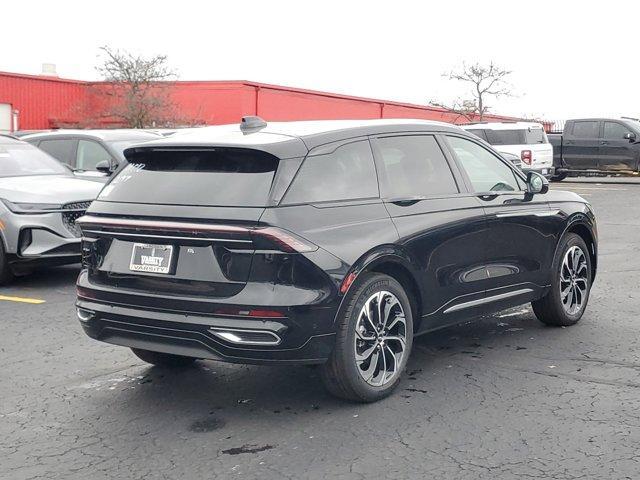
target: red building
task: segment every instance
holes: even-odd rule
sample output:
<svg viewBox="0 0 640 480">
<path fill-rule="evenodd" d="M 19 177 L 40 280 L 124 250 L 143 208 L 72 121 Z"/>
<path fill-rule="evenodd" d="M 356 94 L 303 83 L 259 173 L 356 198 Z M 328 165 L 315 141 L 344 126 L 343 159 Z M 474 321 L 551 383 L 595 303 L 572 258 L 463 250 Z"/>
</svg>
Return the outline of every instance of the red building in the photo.
<svg viewBox="0 0 640 480">
<path fill-rule="evenodd" d="M 205 124 L 222 124 L 238 122 L 243 115 L 258 115 L 269 121 L 336 119 L 415 118 L 458 123 L 467 123 L 464 117 L 440 108 L 350 96 L 244 81 L 177 81 L 166 84 L 167 92 L 179 112 L 180 118 L 190 123 Z M 110 85 L 105 82 L 89 82 L 52 77 L 0 72 L 0 131 L 27 130 L 62 128 L 117 127 L 119 123 L 103 114 L 106 110 L 105 96 L 100 94 Z M 486 115 L 485 120 L 502 121 L 519 119 L 497 115 Z"/>
</svg>

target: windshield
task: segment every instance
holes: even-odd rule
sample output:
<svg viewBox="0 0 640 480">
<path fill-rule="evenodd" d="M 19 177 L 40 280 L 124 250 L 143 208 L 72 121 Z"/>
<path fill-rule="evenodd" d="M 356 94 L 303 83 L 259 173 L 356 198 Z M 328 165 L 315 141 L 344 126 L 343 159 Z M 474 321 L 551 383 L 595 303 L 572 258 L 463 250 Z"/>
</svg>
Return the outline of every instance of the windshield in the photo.
<svg viewBox="0 0 640 480">
<path fill-rule="evenodd" d="M 99 197 L 101 200 L 123 202 L 210 206 L 267 206 L 271 187 L 279 161 L 276 157 L 261 151 L 246 149 L 218 148 L 204 149 L 185 149 L 143 150 L 128 156 L 129 163 L 103 190 Z"/>
<path fill-rule="evenodd" d="M 0 177 L 26 176 L 33 175 L 51 175 L 70 174 L 68 170 L 52 157 L 32 145 L 16 143 L 17 144 L 10 144 L 0 145 Z"/>
</svg>

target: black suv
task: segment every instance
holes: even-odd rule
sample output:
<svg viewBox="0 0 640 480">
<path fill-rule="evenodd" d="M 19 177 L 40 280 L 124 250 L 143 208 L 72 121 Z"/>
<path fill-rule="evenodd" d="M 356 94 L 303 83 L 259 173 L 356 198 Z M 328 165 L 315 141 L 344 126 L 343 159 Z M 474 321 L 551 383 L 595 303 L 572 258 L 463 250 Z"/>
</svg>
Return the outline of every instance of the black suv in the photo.
<svg viewBox="0 0 640 480">
<path fill-rule="evenodd" d="M 451 125 L 417 120 L 343 121 L 267 123 L 256 117 L 245 117 L 241 126 L 211 127 L 126 149 L 129 165 L 110 181 L 79 223 L 83 231 L 83 268 L 78 279 L 77 314 L 86 333 L 95 339 L 130 347 L 138 357 L 154 365 L 183 366 L 199 358 L 258 364 L 321 364 L 322 379 L 332 393 L 351 400 L 373 401 L 388 395 L 400 381 L 416 335 L 530 301 L 542 323 L 565 326 L 576 323 L 582 317 L 596 271 L 597 247 L 596 222 L 590 205 L 573 192 L 549 191 L 546 179 L 534 172 L 525 175 L 477 137 Z"/>
</svg>

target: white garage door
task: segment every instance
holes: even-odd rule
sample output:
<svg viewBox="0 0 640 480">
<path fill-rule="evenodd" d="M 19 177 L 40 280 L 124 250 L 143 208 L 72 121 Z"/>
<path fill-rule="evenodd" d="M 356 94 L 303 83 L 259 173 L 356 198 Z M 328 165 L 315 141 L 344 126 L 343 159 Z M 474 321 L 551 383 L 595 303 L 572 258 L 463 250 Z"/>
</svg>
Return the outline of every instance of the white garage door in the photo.
<svg viewBox="0 0 640 480">
<path fill-rule="evenodd" d="M 11 105 L 5 104 L 0 103 L 0 133 L 7 133 L 11 132 L 12 128 L 12 112 Z"/>
</svg>

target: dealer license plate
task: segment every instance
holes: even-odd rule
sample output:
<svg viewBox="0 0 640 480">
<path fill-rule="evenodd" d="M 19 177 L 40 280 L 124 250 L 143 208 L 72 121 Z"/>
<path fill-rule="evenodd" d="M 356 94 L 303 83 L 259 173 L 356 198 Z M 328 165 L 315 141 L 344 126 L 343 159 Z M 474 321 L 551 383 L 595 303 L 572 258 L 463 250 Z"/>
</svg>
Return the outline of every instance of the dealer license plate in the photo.
<svg viewBox="0 0 640 480">
<path fill-rule="evenodd" d="M 170 270 L 173 252 L 173 245 L 157 245 L 141 243 L 134 243 L 130 264 L 130 270 L 135 271 L 149 272 L 154 273 L 167 274 Z"/>
</svg>

